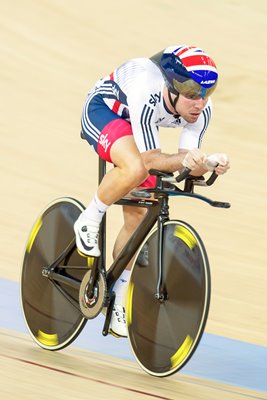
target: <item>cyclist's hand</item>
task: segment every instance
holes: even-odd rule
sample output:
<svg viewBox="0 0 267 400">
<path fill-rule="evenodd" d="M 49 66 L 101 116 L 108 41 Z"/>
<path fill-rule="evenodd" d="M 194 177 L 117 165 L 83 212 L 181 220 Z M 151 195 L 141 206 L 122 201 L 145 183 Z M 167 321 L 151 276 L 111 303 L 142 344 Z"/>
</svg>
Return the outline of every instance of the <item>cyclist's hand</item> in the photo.
<svg viewBox="0 0 267 400">
<path fill-rule="evenodd" d="M 229 160 L 227 155 L 223 153 L 214 153 L 214 154 L 207 156 L 204 162 L 205 166 L 208 170 L 209 171 L 214 171 L 219 175 L 224 174 L 230 167 Z"/>
<path fill-rule="evenodd" d="M 185 156 L 182 162 L 182 165 L 185 167 L 191 169 L 189 170 L 193 170 L 200 166 L 202 166 L 205 159 L 206 159 L 206 155 L 199 149 L 193 149 L 189 151 L 188 151 Z"/>
</svg>

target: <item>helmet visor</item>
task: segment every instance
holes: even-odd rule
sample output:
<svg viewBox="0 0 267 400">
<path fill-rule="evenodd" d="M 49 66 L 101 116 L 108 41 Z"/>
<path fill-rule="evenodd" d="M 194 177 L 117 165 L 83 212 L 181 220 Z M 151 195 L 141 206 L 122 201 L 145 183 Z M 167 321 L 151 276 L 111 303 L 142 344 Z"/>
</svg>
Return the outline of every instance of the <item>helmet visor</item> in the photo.
<svg viewBox="0 0 267 400">
<path fill-rule="evenodd" d="M 173 79 L 173 86 L 176 91 L 185 97 L 191 99 L 206 98 L 210 96 L 214 91 L 216 87 L 217 83 L 217 82 L 212 86 L 208 88 L 205 88 L 193 80 L 189 79 L 183 82 L 180 82 L 175 79 Z"/>
</svg>

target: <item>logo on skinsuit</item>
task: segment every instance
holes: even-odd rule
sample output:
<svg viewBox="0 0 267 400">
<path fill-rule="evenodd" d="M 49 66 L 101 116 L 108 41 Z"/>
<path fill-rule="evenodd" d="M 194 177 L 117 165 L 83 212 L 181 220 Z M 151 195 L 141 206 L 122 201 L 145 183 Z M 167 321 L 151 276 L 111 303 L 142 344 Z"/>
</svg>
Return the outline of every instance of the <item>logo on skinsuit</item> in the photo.
<svg viewBox="0 0 267 400">
<path fill-rule="evenodd" d="M 111 144 L 111 142 L 109 142 L 107 136 L 108 138 L 108 134 L 101 134 L 99 140 L 99 144 L 103 147 L 105 152 L 107 152 L 108 149 Z"/>
</svg>

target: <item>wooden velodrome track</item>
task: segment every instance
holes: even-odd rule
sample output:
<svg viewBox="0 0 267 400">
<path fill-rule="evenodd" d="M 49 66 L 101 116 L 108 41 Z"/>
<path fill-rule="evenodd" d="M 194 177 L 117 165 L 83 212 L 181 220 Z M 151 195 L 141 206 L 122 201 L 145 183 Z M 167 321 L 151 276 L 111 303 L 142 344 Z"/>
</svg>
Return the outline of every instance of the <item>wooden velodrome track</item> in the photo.
<svg viewBox="0 0 267 400">
<path fill-rule="evenodd" d="M 52 199 L 63 196 L 73 196 L 86 204 L 95 190 L 97 181 L 97 158 L 88 145 L 79 139 L 81 109 L 87 92 L 96 79 L 108 73 L 125 60 L 134 57 L 151 55 L 168 45 L 180 43 L 193 43 L 205 48 L 216 60 L 220 73 L 219 87 L 213 97 L 214 116 L 202 147 L 207 153 L 221 151 L 229 154 L 232 167 L 229 173 L 218 181 L 206 194 L 216 199 L 232 202 L 231 210 L 218 210 L 191 200 L 181 200 L 179 209 L 172 204 L 172 210 L 176 217 L 186 220 L 196 228 L 206 244 L 212 268 L 213 293 L 207 332 L 263 346 L 267 346 L 267 296 L 267 254 L 265 240 L 267 231 L 266 190 L 266 160 L 267 138 L 265 124 L 267 43 L 266 22 L 267 5 L 265 0 L 203 1 L 188 0 L 184 3 L 168 0 L 103 1 L 81 0 L 15 0 L 11 3 L 4 0 L 0 0 L 1 9 L 0 18 L 0 80 L 1 102 L 0 129 L 1 146 L 0 169 L 1 189 L 0 278 L 19 282 L 21 262 L 28 233 L 37 215 Z M 6 331 L 0 327 L 1 359 L 0 389 L 4 399 L 56 398 L 103 399 L 217 399 L 265 398 L 255 392 L 185 376 L 158 380 L 145 375 L 135 363 L 71 348 L 59 353 L 48 353 L 36 348 L 29 337 L 13 331 Z M 178 141 L 176 130 L 162 130 L 162 147 L 165 152 L 172 152 Z M 120 212 L 114 207 L 109 217 L 113 232 L 119 229 Z M 112 247 L 113 235 L 107 246 Z"/>
</svg>

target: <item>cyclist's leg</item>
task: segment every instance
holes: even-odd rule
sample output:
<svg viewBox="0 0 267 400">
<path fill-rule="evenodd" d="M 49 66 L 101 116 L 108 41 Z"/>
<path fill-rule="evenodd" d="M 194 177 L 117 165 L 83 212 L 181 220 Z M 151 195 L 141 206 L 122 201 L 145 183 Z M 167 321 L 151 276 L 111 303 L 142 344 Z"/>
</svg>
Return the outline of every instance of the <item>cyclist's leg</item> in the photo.
<svg viewBox="0 0 267 400">
<path fill-rule="evenodd" d="M 113 254 L 113 258 L 116 259 L 116 258 L 133 233 L 142 221 L 146 213 L 146 209 L 137 207 L 127 206 L 123 206 L 123 212 L 124 224 L 121 229 L 117 237 L 114 245 Z M 131 269 L 132 261 L 128 264 L 127 269 Z"/>
<path fill-rule="evenodd" d="M 147 171 L 142 160 L 140 153 L 135 143 L 133 136 L 125 136 L 116 140 L 111 148 L 110 155 L 112 162 L 116 166 L 105 175 L 98 189 L 97 195 L 103 203 L 110 205 L 117 201 L 142 182 L 147 176 Z"/>
<path fill-rule="evenodd" d="M 136 229 L 141 223 L 147 211 L 145 208 L 142 208 L 130 206 L 123 206 L 123 212 L 124 224 L 121 229 L 118 235 L 114 245 L 113 254 L 113 258 L 115 259 L 123 248 L 126 243 Z M 151 188 L 155 187 L 156 183 L 156 176 L 148 176 L 140 185 L 137 189 L 141 189 Z M 132 259 L 126 268 L 130 270 L 132 266 Z M 130 198 L 132 193 L 129 193 Z"/>
<path fill-rule="evenodd" d="M 146 170 L 139 152 L 134 141 L 133 136 L 125 136 L 118 139 L 113 145 L 111 149 L 111 158 L 115 165 L 113 169 L 107 172 L 102 181 L 94 198 L 89 205 L 86 210 L 82 213 L 74 227 L 76 234 L 78 248 L 84 253 L 90 256 L 98 256 L 100 255 L 97 243 L 97 237 L 100 223 L 105 211 L 109 206 L 129 192 L 133 188 L 143 181 L 147 174 Z M 98 206 L 101 201 L 102 209 Z"/>
<path fill-rule="evenodd" d="M 123 206 L 123 212 L 124 224 L 121 229 L 118 235 L 114 245 L 113 254 L 113 258 L 115 259 L 123 248 L 126 243 L 136 229 L 141 223 L 147 211 L 145 208 L 142 208 L 130 206 Z M 156 184 L 156 176 L 148 176 L 148 178 L 143 181 L 138 188 L 139 189 L 153 188 Z M 130 270 L 132 266 L 132 259 L 126 268 Z M 128 196 L 131 196 L 130 192 Z"/>
<path fill-rule="evenodd" d="M 116 259 L 119 254 L 136 229 L 142 222 L 147 212 L 146 208 L 142 208 L 130 206 L 123 206 L 123 213 L 124 223 L 116 239 L 113 250 L 113 258 Z M 123 304 L 124 300 L 124 295 L 126 290 L 130 275 L 130 271 L 133 263 L 134 257 L 133 257 L 126 267 L 124 274 L 121 279 L 117 281 L 114 287 L 116 294 L 117 300 L 120 300 Z M 155 181 L 154 176 L 150 176 L 144 181 L 143 181 L 139 187 L 140 189 L 154 187 L 156 182 Z M 145 258 L 145 251 L 140 251 L 139 257 Z M 128 196 L 131 196 L 130 192 Z"/>
<path fill-rule="evenodd" d="M 74 226 L 78 248 L 84 253 L 90 256 L 100 256 L 97 241 L 99 226 L 104 214 L 109 206 L 122 197 L 131 189 L 144 180 L 147 175 L 147 173 L 140 154 L 133 138 L 131 126 L 127 121 L 121 118 L 110 110 L 99 95 L 88 97 L 83 113 L 82 120 L 82 128 L 84 135 L 87 140 L 94 148 L 101 158 L 115 165 L 114 169 L 110 170 L 103 179 L 93 199 Z"/>
</svg>

